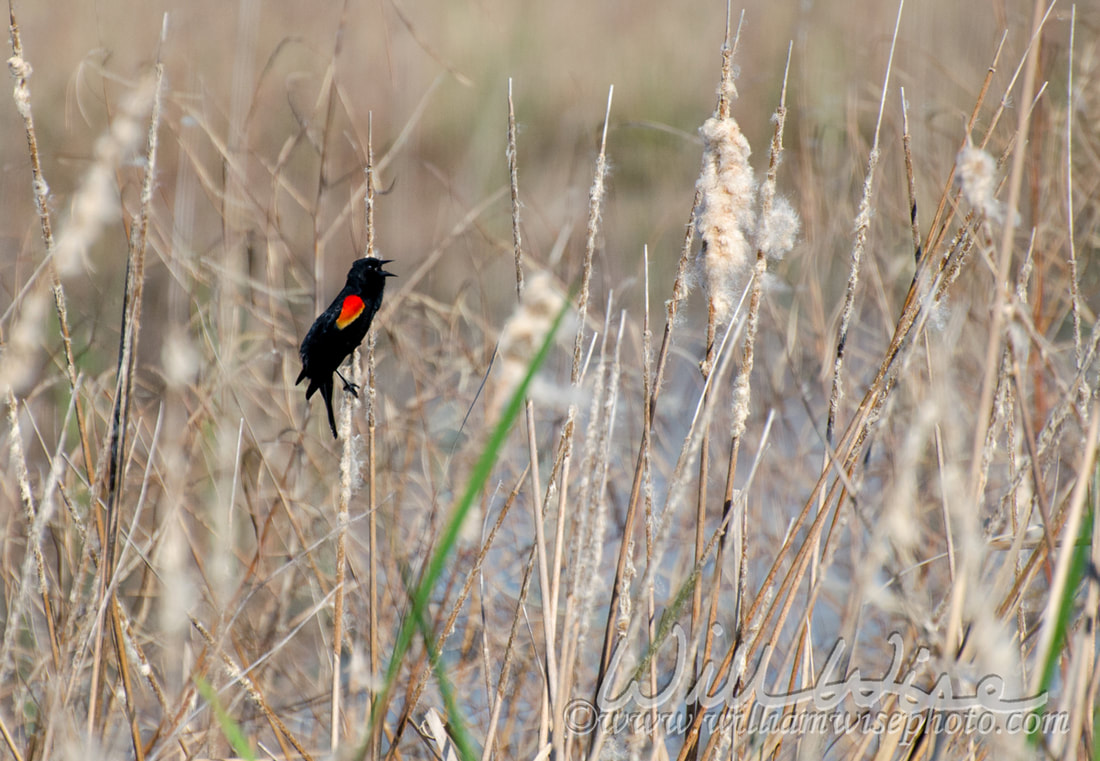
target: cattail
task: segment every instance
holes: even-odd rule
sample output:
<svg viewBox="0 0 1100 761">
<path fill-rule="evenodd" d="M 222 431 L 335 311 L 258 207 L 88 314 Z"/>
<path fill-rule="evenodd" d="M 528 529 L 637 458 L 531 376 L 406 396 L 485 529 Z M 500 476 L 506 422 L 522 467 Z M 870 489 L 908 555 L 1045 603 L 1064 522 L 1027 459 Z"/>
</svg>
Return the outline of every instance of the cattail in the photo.
<svg viewBox="0 0 1100 761">
<path fill-rule="evenodd" d="M 984 150 L 974 147 L 969 141 L 959 152 L 956 159 L 957 169 L 956 179 L 967 201 L 976 209 L 984 213 L 988 219 L 999 223 L 1003 218 L 1002 206 L 994 198 L 996 183 L 994 175 L 996 164 L 994 158 Z"/>
<path fill-rule="evenodd" d="M 755 182 L 749 160 L 751 149 L 735 119 L 713 117 L 704 123 L 701 130 L 705 142 L 703 167 L 697 186 L 701 199 L 696 226 L 703 243 L 696 262 L 717 322 L 728 322 L 743 286 L 749 276 L 754 254 L 750 242 L 756 226 L 754 211 Z"/>
<path fill-rule="evenodd" d="M 539 272 L 527 281 L 520 304 L 504 326 L 499 343 L 496 376 L 489 409 L 491 418 L 496 418 L 499 413 L 525 376 L 530 363 L 541 346 L 554 321 L 565 302 L 565 297 L 555 285 L 551 276 L 544 272 Z M 567 333 L 563 325 L 561 333 Z"/>
<path fill-rule="evenodd" d="M 633 540 L 629 544 L 623 576 L 620 582 L 621 588 L 618 602 L 619 606 L 616 617 L 616 631 L 620 637 L 625 636 L 628 632 L 632 616 L 632 597 L 630 593 L 630 588 L 637 571 L 633 562 Z"/>
<path fill-rule="evenodd" d="M 69 219 L 58 235 L 55 259 L 59 274 L 63 276 L 75 274 L 88 251 L 108 224 L 117 219 L 120 209 L 120 203 L 115 173 L 124 161 L 128 160 L 140 146 L 142 138 L 146 133 L 143 121 L 152 104 L 154 91 L 152 78 L 141 83 L 124 101 L 109 129 L 96 140 L 93 153 L 94 160 L 85 175 L 72 201 Z"/>
<path fill-rule="evenodd" d="M 800 227 L 800 217 L 790 202 L 784 196 L 775 196 L 770 209 L 759 218 L 757 233 L 757 246 L 770 260 L 780 260 L 794 248 Z"/>
<path fill-rule="evenodd" d="M 0 355 L 0 390 L 9 389 L 22 389 L 31 381 L 34 368 L 33 358 L 41 346 L 44 339 L 44 326 L 48 323 L 47 314 L 49 303 L 48 293 L 40 288 L 32 291 L 24 298 L 14 324 L 7 338 L 7 343 Z"/>
</svg>

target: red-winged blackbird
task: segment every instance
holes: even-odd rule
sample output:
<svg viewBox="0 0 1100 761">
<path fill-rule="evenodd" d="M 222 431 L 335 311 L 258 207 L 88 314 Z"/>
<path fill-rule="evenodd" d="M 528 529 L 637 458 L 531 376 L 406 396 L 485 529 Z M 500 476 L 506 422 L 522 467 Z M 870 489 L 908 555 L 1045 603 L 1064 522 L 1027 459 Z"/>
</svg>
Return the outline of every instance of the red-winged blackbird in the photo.
<svg viewBox="0 0 1100 761">
<path fill-rule="evenodd" d="M 357 396 L 358 387 L 345 379 L 337 369 L 343 361 L 363 340 L 382 301 L 386 278 L 396 276 L 381 267 L 392 261 L 368 257 L 355 260 L 348 274 L 346 284 L 332 303 L 315 321 L 305 336 L 299 351 L 303 367 L 295 385 L 308 377 L 310 381 L 306 393 L 307 402 L 318 389 L 326 404 L 329 422 L 335 439 L 337 432 L 332 404 L 333 384 L 333 373 L 339 376 L 346 390 Z"/>
</svg>

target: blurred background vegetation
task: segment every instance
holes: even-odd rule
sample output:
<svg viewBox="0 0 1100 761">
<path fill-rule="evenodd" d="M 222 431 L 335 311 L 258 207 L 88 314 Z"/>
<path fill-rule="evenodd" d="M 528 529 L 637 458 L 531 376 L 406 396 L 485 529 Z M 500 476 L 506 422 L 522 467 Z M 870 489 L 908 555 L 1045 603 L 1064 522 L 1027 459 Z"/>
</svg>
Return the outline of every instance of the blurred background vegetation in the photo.
<svg viewBox="0 0 1100 761">
<path fill-rule="evenodd" d="M 697 129 L 714 112 L 727 7 L 719 2 L 20 2 L 17 8 L 54 231 L 64 229 L 101 137 L 159 60 L 165 65 L 156 175 L 122 520 L 148 551 L 119 577 L 119 594 L 171 697 L 186 706 L 193 675 L 175 656 L 210 645 L 185 620 L 170 621 L 172 604 L 231 636 L 241 664 L 255 664 L 257 680 L 293 728 L 324 748 L 340 445 L 333 446 L 321 415 L 293 386 L 298 342 L 366 244 L 362 195 L 369 113 L 378 184 L 376 250 L 397 274 L 378 322 L 378 445 L 370 469 L 384 551 L 368 557 L 358 479 L 350 550 L 352 577 L 369 567 L 382 583 L 384 610 L 369 610 L 360 589 L 348 600 L 349 641 L 361 643 L 366 624 L 390 644 L 408 586 L 478 454 L 488 418 L 478 397 L 502 327 L 517 305 L 505 135 L 512 80 L 525 267 L 550 270 L 565 293 L 581 279 L 592 176 L 611 87 L 607 140 L 610 173 L 600 219 L 585 345 L 624 309 L 620 411 L 604 464 L 612 474 L 602 506 L 610 529 L 599 548 L 601 596 L 609 587 L 643 420 L 643 250 L 648 246 L 652 326 L 660 339 L 704 150 Z M 929 667 L 1012 670 L 1033 656 L 1049 578 L 1016 568 L 1019 584 L 998 613 L 983 595 L 1003 562 L 994 534 L 1040 546 L 1008 503 L 1032 504 L 1021 434 L 995 426 L 988 486 L 965 527 L 980 559 L 957 575 L 943 502 L 971 508 L 961 483 L 969 468 L 995 288 L 990 285 L 998 243 L 981 220 L 953 223 L 975 248 L 856 466 L 860 504 L 822 552 L 821 587 L 773 635 L 796 672 L 798 625 L 810 632 L 808 650 L 830 647 L 844 621 L 871 640 L 870 661 L 890 657 L 883 634 L 904 628 L 913 642 L 943 646 Z M 825 413 L 859 207 L 898 7 L 880 0 L 756 0 L 744 4 L 732 112 L 753 148 L 758 180 L 766 165 L 789 50 L 785 140 L 777 187 L 802 216 L 793 252 L 770 264 L 752 373 L 752 410 L 737 487 L 745 485 L 749 453 L 761 456 L 748 510 L 753 536 L 741 545 L 754 585 L 773 561 L 799 506 L 810 500 L 825 462 Z M 912 0 L 902 13 L 882 130 L 863 273 L 848 343 L 839 430 L 850 420 L 893 335 L 915 269 L 903 144 L 900 87 L 907 102 L 920 233 L 947 189 L 965 127 L 1004 34 L 1004 49 L 974 128 L 976 142 L 999 106 L 1006 108 L 987 149 L 998 160 L 1013 146 L 1020 85 L 1009 88 L 1032 30 L 1033 5 L 1022 0 Z M 1076 101 L 1066 106 L 1071 6 L 1059 3 L 1041 33 L 1037 74 L 1044 94 L 1033 104 L 1011 278 L 1031 266 L 1011 325 L 1031 351 L 1022 355 L 1028 386 L 997 413 L 1041 427 L 1076 390 L 1067 244 L 1072 240 L 1079 266 L 1082 321 L 1090 337 L 1100 294 L 1100 6 L 1077 5 L 1073 64 Z M 71 423 L 63 428 L 71 395 L 51 310 L 42 325 L 11 417 L 21 417 L 32 483 L 41 489 L 51 465 L 59 466 L 70 510 L 50 525 L 51 593 L 63 609 L 56 616 L 73 649 L 89 608 L 65 605 L 94 574 L 84 539 L 73 538 L 97 506 Z M 114 397 L 129 226 L 139 210 L 144 147 L 113 170 L 124 211 L 95 236 L 83 266 L 63 279 L 92 442 L 103 438 Z M 480 690 L 496 673 L 479 651 L 482 636 L 496 659 L 532 547 L 531 495 L 524 491 L 488 561 L 491 572 L 448 647 L 452 678 L 468 696 L 467 712 L 481 722 L 490 702 Z M 12 342 L 27 294 L 47 281 L 22 119 L 10 102 L 0 109 L 0 342 Z M 703 386 L 707 305 L 697 287 L 682 310 L 654 423 L 654 478 L 660 503 Z M 535 724 L 542 695 L 539 636 L 524 640 L 508 731 L 500 740 L 509 757 L 538 751 L 522 730 Z M 1044 470 L 1051 506 L 1066 506 L 1084 445 L 1085 404 L 1056 428 Z M 19 698 L 88 681 L 87 661 L 44 688 L 35 678 L 47 671 L 41 609 L 26 612 L 26 637 L 13 649 Z M 667 604 L 696 562 L 694 505 L 668 522 L 669 553 L 655 578 L 657 608 Z M 26 522 L 12 469 L 0 472 L 0 518 L 8 536 L 3 561 L 5 602 L 18 595 Z M 955 592 L 985 605 L 998 648 L 971 645 L 964 658 L 943 611 Z M 580 406 L 584 431 L 590 400 L 603 388 L 538 401 L 539 465 L 547 478 L 564 406 Z M 480 499 L 487 522 L 515 482 L 525 483 L 530 450 L 519 432 Z M 699 512 L 713 532 L 720 515 L 729 418 L 725 402 L 715 416 L 708 503 Z M 447 588 L 435 598 L 434 626 L 469 570 L 477 545 L 465 535 Z M 150 697 L 139 707 L 141 733 L 195 731 L 186 720 L 171 727 Z M 578 655 L 578 685 L 590 688 L 599 659 L 596 633 Z M 21 739 L 41 731 L 46 710 L 28 698 L 20 718 Z M 104 748 L 127 747 L 120 709 L 113 704 Z M 235 712 L 252 738 L 279 735 L 242 708 Z M 1067 114 L 1072 113 L 1072 175 L 1067 175 Z M 363 466 L 362 438 L 342 454 Z M 598 598 L 592 631 L 602 628 L 607 600 Z M 1067 179 L 1074 192 L 1074 227 L 1067 225 Z M 563 389 L 565 351 L 550 358 Z M 83 737 L 83 717 L 73 708 L 71 737 Z M 773 413 L 776 427 L 762 447 L 764 421 Z M 723 608 L 728 632 L 745 623 Z M 6 453 L 13 435 L 7 419 L 0 428 Z M 875 520 L 892 505 L 898 524 Z"/>
</svg>

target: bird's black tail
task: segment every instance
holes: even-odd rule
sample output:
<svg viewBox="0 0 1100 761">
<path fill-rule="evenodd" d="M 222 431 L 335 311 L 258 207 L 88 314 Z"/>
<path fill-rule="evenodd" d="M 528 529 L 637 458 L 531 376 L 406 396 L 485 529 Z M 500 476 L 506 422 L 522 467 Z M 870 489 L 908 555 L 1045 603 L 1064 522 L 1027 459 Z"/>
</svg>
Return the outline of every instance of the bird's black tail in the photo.
<svg viewBox="0 0 1100 761">
<path fill-rule="evenodd" d="M 328 418 L 334 438 L 338 438 L 337 429 L 334 415 L 332 399 L 333 393 L 333 380 L 330 378 L 319 386 L 326 405 Z"/>
</svg>

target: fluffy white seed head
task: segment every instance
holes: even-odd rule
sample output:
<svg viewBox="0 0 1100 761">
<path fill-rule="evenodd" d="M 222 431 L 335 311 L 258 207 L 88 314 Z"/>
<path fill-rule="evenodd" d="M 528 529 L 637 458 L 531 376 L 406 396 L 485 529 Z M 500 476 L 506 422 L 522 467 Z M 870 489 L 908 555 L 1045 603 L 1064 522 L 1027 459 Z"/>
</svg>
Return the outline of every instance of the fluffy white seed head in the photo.
<svg viewBox="0 0 1100 761">
<path fill-rule="evenodd" d="M 989 153 L 968 143 L 959 152 L 956 159 L 957 169 L 956 180 L 961 188 L 966 199 L 974 208 L 984 213 L 990 220 L 1000 222 L 1003 217 L 1003 209 L 994 197 L 996 188 L 995 172 L 996 164 L 994 159 Z"/>
<path fill-rule="evenodd" d="M 117 219 L 121 209 L 116 177 L 117 169 L 139 149 L 145 131 L 143 122 L 152 104 L 154 89 L 152 80 L 148 79 L 140 84 L 123 102 L 110 128 L 97 139 L 94 148 L 94 159 L 73 199 L 69 218 L 58 235 L 55 260 L 59 273 L 63 276 L 69 276 L 79 271 L 88 251 L 108 224 Z"/>
<path fill-rule="evenodd" d="M 755 182 L 749 160 L 751 148 L 735 119 L 710 118 L 702 125 L 701 132 L 705 142 L 703 169 L 697 184 L 701 199 L 696 225 L 703 244 L 696 263 L 718 322 L 728 322 L 743 286 L 750 274 L 753 253 L 750 241 L 755 230 L 754 200 Z"/>
<path fill-rule="evenodd" d="M 8 341 L 0 355 L 0 390 L 21 390 L 31 381 L 35 365 L 34 356 L 40 349 L 44 340 L 44 329 L 48 322 L 49 298 L 47 292 L 37 288 L 25 297 L 17 315 L 15 323 L 7 337 Z"/>
<path fill-rule="evenodd" d="M 496 417 L 524 377 L 530 363 L 545 339 L 557 315 L 565 303 L 565 296 L 556 286 L 553 279 L 548 273 L 540 272 L 527 279 L 521 302 L 505 324 L 499 341 L 497 362 L 495 366 L 493 390 L 489 406 L 491 419 Z M 561 335 L 568 332 L 563 325 Z"/>
<path fill-rule="evenodd" d="M 800 217 L 790 202 L 784 196 L 776 196 L 768 213 L 759 219 L 757 245 L 769 259 L 776 260 L 782 259 L 795 245 L 800 227 Z"/>
</svg>

